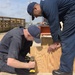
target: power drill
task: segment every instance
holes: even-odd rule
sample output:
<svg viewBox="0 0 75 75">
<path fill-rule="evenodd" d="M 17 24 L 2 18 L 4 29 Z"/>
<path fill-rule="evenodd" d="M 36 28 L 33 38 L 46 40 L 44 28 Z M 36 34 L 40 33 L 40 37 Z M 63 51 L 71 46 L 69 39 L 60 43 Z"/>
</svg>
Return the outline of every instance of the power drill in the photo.
<svg viewBox="0 0 75 75">
<path fill-rule="evenodd" d="M 32 55 L 31 57 L 26 56 L 25 59 L 26 62 L 32 61 L 31 62 L 35 61 L 35 59 Z M 35 74 L 35 68 L 31 68 L 29 71 L 30 74 Z"/>
<path fill-rule="evenodd" d="M 29 72 L 32 74 L 35 74 L 35 68 L 31 68 Z M 31 60 L 32 62 L 36 60 L 35 59 L 32 55 L 30 58 L 30 62 Z"/>
</svg>

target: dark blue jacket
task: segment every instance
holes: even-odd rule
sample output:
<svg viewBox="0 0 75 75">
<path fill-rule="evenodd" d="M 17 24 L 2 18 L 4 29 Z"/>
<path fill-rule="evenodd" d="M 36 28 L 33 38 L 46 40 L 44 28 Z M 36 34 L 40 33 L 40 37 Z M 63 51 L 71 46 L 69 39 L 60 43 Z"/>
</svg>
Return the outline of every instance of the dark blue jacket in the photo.
<svg viewBox="0 0 75 75">
<path fill-rule="evenodd" d="M 63 21 L 64 23 L 65 18 L 64 20 L 64 15 L 65 17 L 66 13 L 70 8 L 71 7 L 75 4 L 75 0 L 41 0 L 40 4 L 42 11 L 42 15 L 47 19 L 49 23 L 52 36 L 54 42 L 55 42 L 59 41 L 58 37 L 60 30 L 60 21 Z"/>
</svg>

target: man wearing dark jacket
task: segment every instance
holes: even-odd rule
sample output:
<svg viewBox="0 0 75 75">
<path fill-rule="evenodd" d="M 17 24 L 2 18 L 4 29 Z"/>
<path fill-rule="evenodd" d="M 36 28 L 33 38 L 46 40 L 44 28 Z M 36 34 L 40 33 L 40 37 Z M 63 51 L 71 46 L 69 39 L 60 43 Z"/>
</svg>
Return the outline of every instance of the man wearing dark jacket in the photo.
<svg viewBox="0 0 75 75">
<path fill-rule="evenodd" d="M 50 28 L 51 33 L 53 40 L 53 44 L 49 46 L 48 52 L 54 51 L 60 47 L 61 45 L 62 49 L 62 53 L 60 61 L 60 66 L 58 70 L 54 70 L 53 73 L 53 75 L 72 75 L 73 69 L 73 63 L 75 55 L 75 40 L 74 42 L 75 34 L 75 0 L 41 0 L 40 4 L 39 4 L 35 2 L 33 2 L 29 4 L 27 10 L 28 12 L 32 17 L 33 20 L 35 17 L 42 16 L 48 20 Z M 60 25 L 60 21 L 64 22 L 63 23 L 63 31 L 61 31 Z"/>
<path fill-rule="evenodd" d="M 26 75 L 24 74 L 28 75 L 29 71 L 30 68 L 34 68 L 35 66 L 35 62 L 28 62 L 27 64 L 27 61 L 25 59 L 26 54 L 29 52 L 30 52 L 30 46 L 32 46 L 32 42 L 34 39 L 35 37 L 35 41 L 37 42 L 39 41 L 36 41 L 36 40 L 40 38 L 40 30 L 37 26 L 33 25 L 32 24 L 29 28 L 28 26 L 28 29 L 26 29 L 22 27 L 18 27 L 11 30 L 7 32 L 3 38 L 2 39 L 0 43 L 0 72 L 4 72 L 15 73 L 21 75 Z"/>
</svg>

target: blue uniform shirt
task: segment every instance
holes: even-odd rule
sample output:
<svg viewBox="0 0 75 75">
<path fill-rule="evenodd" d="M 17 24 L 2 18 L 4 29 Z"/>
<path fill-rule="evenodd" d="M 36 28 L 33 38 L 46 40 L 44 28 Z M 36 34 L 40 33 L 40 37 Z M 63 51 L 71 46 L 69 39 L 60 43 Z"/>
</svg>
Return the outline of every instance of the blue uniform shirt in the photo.
<svg viewBox="0 0 75 75">
<path fill-rule="evenodd" d="M 70 8 L 71 7 L 75 4 L 75 0 L 41 0 L 40 4 L 42 11 L 42 15 L 47 19 L 49 23 L 52 36 L 54 42 L 55 42 L 59 41 L 59 38 L 58 38 L 61 31 L 60 28 L 60 21 L 64 22 L 65 18 L 64 20 L 64 15 L 65 17 L 66 13 Z"/>
<path fill-rule="evenodd" d="M 8 54 L 8 58 L 12 58 L 19 59 L 20 61 L 21 55 L 24 59 L 26 55 L 29 51 L 30 53 L 30 46 L 32 46 L 32 41 L 28 41 L 24 36 L 23 29 L 25 28 L 18 27 L 13 29 L 9 31 L 8 30 L 8 34 L 7 32 L 6 34 L 2 39 L 0 45 L 0 52 L 3 53 Z"/>
</svg>

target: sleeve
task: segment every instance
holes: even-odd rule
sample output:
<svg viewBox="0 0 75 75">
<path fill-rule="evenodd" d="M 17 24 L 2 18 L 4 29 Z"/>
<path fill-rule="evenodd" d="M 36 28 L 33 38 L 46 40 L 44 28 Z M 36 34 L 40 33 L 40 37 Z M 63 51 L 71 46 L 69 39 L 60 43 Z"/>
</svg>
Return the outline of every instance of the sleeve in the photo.
<svg viewBox="0 0 75 75">
<path fill-rule="evenodd" d="M 20 45 L 19 40 L 15 37 L 13 37 L 11 41 L 8 54 L 8 58 L 13 58 L 18 59 L 18 55 L 20 50 Z"/>
<path fill-rule="evenodd" d="M 58 6 L 56 0 L 48 0 L 50 1 L 46 0 L 48 1 L 44 3 L 46 4 L 43 6 L 45 6 L 44 11 L 45 9 L 45 15 L 46 13 L 47 17 L 50 27 L 51 34 L 54 42 L 58 42 L 59 41 L 58 36 L 59 38 L 58 33 L 60 30 L 60 23 L 59 19 Z"/>
</svg>

